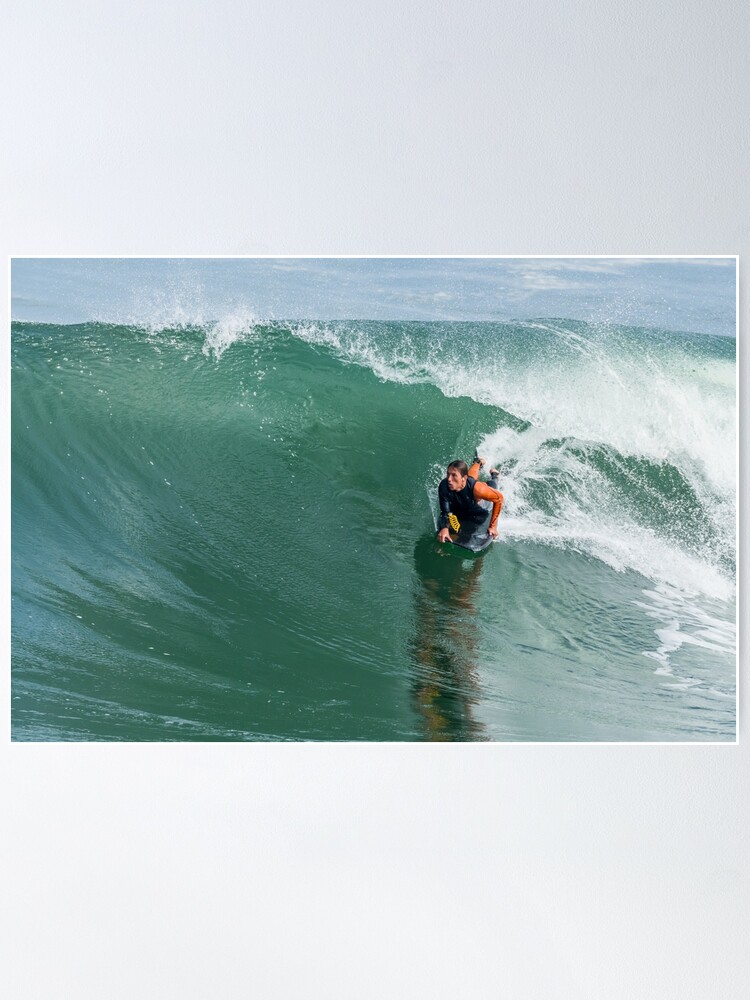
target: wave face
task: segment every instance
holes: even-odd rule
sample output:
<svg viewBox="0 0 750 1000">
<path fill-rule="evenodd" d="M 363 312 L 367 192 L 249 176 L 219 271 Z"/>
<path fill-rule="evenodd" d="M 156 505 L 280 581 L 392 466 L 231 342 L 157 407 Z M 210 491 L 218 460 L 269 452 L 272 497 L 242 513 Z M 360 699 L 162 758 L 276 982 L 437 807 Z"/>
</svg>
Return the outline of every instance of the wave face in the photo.
<svg viewBox="0 0 750 1000">
<path fill-rule="evenodd" d="M 735 340 L 551 319 L 522 323 L 262 323 L 241 315 L 195 326 L 12 325 L 12 726 L 14 739 L 202 740 L 731 740 L 735 739 L 736 411 Z M 501 541 L 480 560 L 463 559 L 434 545 L 434 493 L 449 459 L 471 456 L 476 447 L 501 469 Z"/>
</svg>

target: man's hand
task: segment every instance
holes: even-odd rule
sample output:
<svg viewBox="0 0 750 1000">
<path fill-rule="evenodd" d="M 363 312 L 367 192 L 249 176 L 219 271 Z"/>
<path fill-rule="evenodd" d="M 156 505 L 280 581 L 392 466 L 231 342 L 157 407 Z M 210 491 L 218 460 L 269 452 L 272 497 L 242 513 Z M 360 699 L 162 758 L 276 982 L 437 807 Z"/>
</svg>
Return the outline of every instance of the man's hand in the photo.
<svg viewBox="0 0 750 1000">
<path fill-rule="evenodd" d="M 437 538 L 439 542 L 444 543 L 450 541 L 449 529 L 447 527 L 442 529 L 438 533 Z"/>
<path fill-rule="evenodd" d="M 488 528 L 488 533 L 495 541 L 498 536 L 498 530 L 496 525 Z"/>
</svg>

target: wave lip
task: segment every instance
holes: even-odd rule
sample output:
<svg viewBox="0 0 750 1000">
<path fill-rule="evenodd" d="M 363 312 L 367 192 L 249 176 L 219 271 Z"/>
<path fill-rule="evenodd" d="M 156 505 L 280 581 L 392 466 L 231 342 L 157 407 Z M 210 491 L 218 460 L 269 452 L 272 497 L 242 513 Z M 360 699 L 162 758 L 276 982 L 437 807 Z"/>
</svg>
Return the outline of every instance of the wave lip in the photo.
<svg viewBox="0 0 750 1000">
<path fill-rule="evenodd" d="M 256 317 L 243 313 L 239 313 L 224 317 L 207 325 L 202 350 L 205 356 L 213 356 L 216 361 L 220 360 L 225 351 L 238 342 L 247 342 L 251 340 L 257 340 L 260 335 L 259 330 L 259 322 Z"/>
</svg>

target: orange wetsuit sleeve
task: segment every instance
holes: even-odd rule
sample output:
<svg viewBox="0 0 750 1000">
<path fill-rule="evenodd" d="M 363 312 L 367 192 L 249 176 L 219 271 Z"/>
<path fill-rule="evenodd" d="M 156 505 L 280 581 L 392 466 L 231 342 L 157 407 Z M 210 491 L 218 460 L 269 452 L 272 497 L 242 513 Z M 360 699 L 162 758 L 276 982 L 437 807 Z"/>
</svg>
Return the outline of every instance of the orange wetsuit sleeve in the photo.
<svg viewBox="0 0 750 1000">
<path fill-rule="evenodd" d="M 492 515 L 489 527 L 494 527 L 497 521 L 501 511 L 503 503 L 503 494 L 483 482 L 477 481 L 474 486 L 473 495 L 476 500 L 490 500 L 493 504 L 493 508 Z"/>
<path fill-rule="evenodd" d="M 481 466 L 479 462 L 474 462 L 469 469 L 468 474 L 471 478 L 478 479 L 480 474 Z"/>
</svg>

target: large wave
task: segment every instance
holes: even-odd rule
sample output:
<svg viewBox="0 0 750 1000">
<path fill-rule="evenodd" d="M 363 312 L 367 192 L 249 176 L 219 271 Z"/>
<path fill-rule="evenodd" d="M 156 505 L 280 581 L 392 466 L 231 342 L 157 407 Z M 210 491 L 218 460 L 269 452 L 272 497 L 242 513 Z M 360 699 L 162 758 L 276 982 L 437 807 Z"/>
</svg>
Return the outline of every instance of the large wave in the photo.
<svg viewBox="0 0 750 1000">
<path fill-rule="evenodd" d="M 430 382 L 448 397 L 464 396 L 503 411 L 498 425 L 482 435 L 477 447 L 502 468 L 505 500 L 504 532 L 510 536 L 583 549 L 617 569 L 630 568 L 656 581 L 726 599 L 732 596 L 735 565 L 736 486 L 735 371 L 732 343 L 720 339 L 561 321 L 548 321 L 510 325 L 403 327 L 394 335 L 393 324 L 309 324 L 292 328 L 293 334 L 311 344 L 326 346 L 344 361 L 369 367 L 380 379 L 409 383 Z"/>
<path fill-rule="evenodd" d="M 646 654 L 664 682 L 732 695 L 732 679 L 702 676 L 691 651 L 731 663 L 734 637 L 736 444 L 734 341 L 555 320 L 512 324 L 469 324 L 266 322 L 240 310 L 208 322 L 185 317 L 138 326 L 99 323 L 68 327 L 13 324 L 13 564 L 15 653 L 22 649 L 27 673 L 75 648 L 78 660 L 120 654 L 146 686 L 154 663 L 191 662 L 190 684 L 213 683 L 220 663 L 224 680 L 260 642 L 271 665 L 279 632 L 285 635 L 286 657 L 305 657 L 312 642 L 339 672 L 353 662 L 371 678 L 399 674 L 399 654 L 357 604 L 343 613 L 357 592 L 378 593 L 382 612 L 397 622 L 413 614 L 397 593 L 409 576 L 415 540 L 432 531 L 431 502 L 447 461 L 479 451 L 501 468 L 503 559 L 485 556 L 486 578 L 507 589 L 504 573 L 521 564 L 528 575 L 515 607 L 519 630 L 532 620 L 537 641 L 554 650 L 578 614 L 572 580 L 604 579 L 604 587 L 625 587 L 613 603 L 602 593 L 597 620 L 618 614 L 628 656 Z M 513 619 L 502 623 L 513 643 Z M 331 705 L 341 696 L 331 680 Z"/>
<path fill-rule="evenodd" d="M 280 383 L 294 344 L 305 344 L 317 357 L 296 353 L 293 361 L 304 369 L 324 359 L 365 368 L 382 381 L 400 385 L 432 384 L 446 398 L 466 398 L 486 409 L 477 442 L 462 440 L 461 428 L 445 426 L 446 436 L 468 451 L 476 444 L 501 470 L 506 503 L 503 527 L 505 536 L 582 549 L 616 569 L 630 568 L 654 581 L 726 599 L 732 596 L 735 567 L 736 493 L 736 436 L 734 343 L 725 339 L 555 321 L 516 324 L 264 323 L 243 312 L 199 325 L 182 320 L 139 329 L 98 325 L 66 329 L 94 353 L 141 344 L 155 352 L 170 351 L 176 360 L 194 359 L 198 350 L 222 371 L 224 384 L 240 385 L 248 403 L 251 383 Z M 421 486 L 433 487 L 436 473 L 451 455 L 430 454 Z M 191 392 L 202 395 L 216 379 L 205 375 L 200 390 L 191 374 Z M 232 363 L 227 351 L 242 344 L 243 354 Z M 414 456 L 404 454 L 391 459 L 411 464 Z M 173 386 L 180 369 L 172 365 L 169 376 Z M 449 413 L 427 419 L 452 420 Z"/>
</svg>

